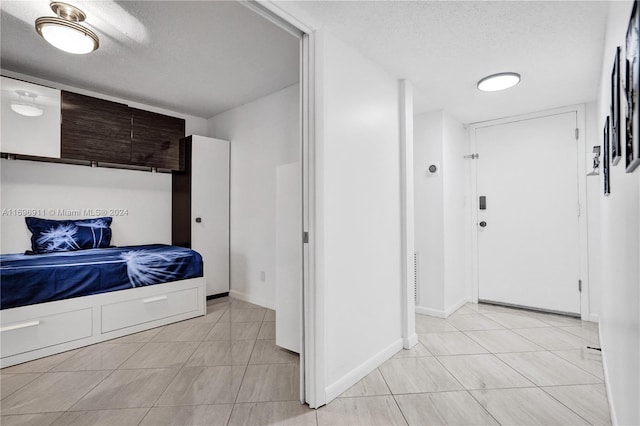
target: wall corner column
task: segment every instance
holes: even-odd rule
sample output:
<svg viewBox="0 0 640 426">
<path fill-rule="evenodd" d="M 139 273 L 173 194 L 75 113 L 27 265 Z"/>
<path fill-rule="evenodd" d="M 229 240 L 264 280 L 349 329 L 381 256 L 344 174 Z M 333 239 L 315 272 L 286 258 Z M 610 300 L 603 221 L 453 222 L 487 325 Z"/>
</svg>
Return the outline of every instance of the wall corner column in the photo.
<svg viewBox="0 0 640 426">
<path fill-rule="evenodd" d="M 402 248 L 401 253 L 402 288 L 401 292 L 402 296 L 401 324 L 403 347 L 409 349 L 417 344 L 418 340 L 415 330 L 415 280 L 414 257 L 415 248 L 414 221 L 414 186 L 413 153 L 413 88 L 411 82 L 403 79 L 399 83 L 400 153 L 401 163 L 400 167 L 401 177 L 401 240 Z"/>
</svg>

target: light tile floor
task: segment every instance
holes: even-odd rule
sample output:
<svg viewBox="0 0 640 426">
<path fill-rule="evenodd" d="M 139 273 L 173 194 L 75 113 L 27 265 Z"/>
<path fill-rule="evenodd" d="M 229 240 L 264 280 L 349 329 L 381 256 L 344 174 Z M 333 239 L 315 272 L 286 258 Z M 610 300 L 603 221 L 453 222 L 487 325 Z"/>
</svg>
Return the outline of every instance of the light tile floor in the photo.
<svg viewBox="0 0 640 426">
<path fill-rule="evenodd" d="M 331 403 L 316 411 L 298 403 L 299 377 L 299 357 L 275 346 L 275 312 L 235 299 L 224 298 L 209 301 L 207 316 L 174 324 L 0 370 L 1 425 L 261 425 L 265 424 L 324 425 L 540 424 L 610 424 L 600 353 L 585 346 L 599 346 L 597 325 L 570 318 L 487 305 L 467 304 L 446 320 L 416 314 L 416 328 L 421 342 L 413 349 L 401 351 Z"/>
</svg>

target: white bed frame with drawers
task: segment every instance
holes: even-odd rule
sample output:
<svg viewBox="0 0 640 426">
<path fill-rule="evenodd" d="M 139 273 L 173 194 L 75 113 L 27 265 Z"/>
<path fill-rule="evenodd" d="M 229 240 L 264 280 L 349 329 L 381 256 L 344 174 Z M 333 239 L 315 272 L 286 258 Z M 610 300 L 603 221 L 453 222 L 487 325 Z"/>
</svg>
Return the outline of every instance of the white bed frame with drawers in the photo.
<svg viewBox="0 0 640 426">
<path fill-rule="evenodd" d="M 0 312 L 0 368 L 6 367 L 123 336 L 206 314 L 205 277 L 200 277 L 167 283 L 110 292 L 2 310 Z"/>
</svg>

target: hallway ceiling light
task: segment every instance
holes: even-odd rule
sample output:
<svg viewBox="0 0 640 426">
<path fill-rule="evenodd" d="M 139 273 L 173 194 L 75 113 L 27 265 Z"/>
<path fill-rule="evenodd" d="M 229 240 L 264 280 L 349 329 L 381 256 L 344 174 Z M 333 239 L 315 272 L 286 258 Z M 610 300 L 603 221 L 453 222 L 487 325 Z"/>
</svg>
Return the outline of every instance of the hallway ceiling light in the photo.
<svg viewBox="0 0 640 426">
<path fill-rule="evenodd" d="M 18 114 L 29 117 L 35 117 L 43 115 L 43 109 L 37 106 L 35 100 L 38 95 L 31 92 L 26 91 L 22 90 L 17 90 L 16 92 L 18 95 L 18 100 L 11 102 L 10 106 L 11 110 L 12 110 Z"/>
<path fill-rule="evenodd" d="M 478 90 L 490 92 L 504 90 L 512 87 L 518 84 L 521 78 L 520 74 L 512 72 L 505 72 L 487 76 L 480 80 L 477 84 Z"/>
<path fill-rule="evenodd" d="M 66 52 L 74 54 L 86 54 L 96 50 L 99 46 L 99 40 L 96 34 L 78 23 L 86 20 L 86 15 L 79 9 L 71 5 L 60 2 L 51 2 L 50 7 L 57 17 L 41 17 L 35 20 L 35 25 L 36 31 L 49 43 L 55 47 Z"/>
</svg>

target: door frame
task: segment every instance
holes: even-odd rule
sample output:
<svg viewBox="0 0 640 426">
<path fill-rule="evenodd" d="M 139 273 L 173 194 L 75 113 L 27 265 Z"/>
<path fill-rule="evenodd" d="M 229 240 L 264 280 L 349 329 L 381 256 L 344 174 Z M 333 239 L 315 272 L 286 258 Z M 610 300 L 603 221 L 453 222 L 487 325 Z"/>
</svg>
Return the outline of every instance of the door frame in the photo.
<svg viewBox="0 0 640 426">
<path fill-rule="evenodd" d="M 526 114 L 469 124 L 469 137 L 471 153 L 477 153 L 476 136 L 476 129 L 528 120 L 566 113 L 575 112 L 578 131 L 577 138 L 577 178 L 579 206 L 576 206 L 578 215 L 579 235 L 578 247 L 579 265 L 579 278 L 582 282 L 582 290 L 580 296 L 580 310 L 581 320 L 590 321 L 589 292 L 590 288 L 589 283 L 587 211 L 586 168 L 586 137 L 585 104 L 557 108 Z M 478 199 L 477 180 L 478 167 L 476 162 L 472 160 L 470 174 L 469 190 L 471 201 L 469 205 L 469 215 L 471 223 L 472 281 L 472 303 L 478 303 L 479 285 L 479 253 L 477 225 L 478 221 L 478 210 L 474 201 Z"/>
<path fill-rule="evenodd" d="M 318 408 L 326 403 L 324 364 L 324 335 L 322 327 L 324 323 L 323 296 L 321 289 L 316 284 L 316 255 L 315 178 L 316 100 L 316 36 L 313 28 L 290 13 L 285 5 L 278 4 L 270 0 L 238 0 L 239 2 L 294 36 L 300 38 L 300 124 L 302 176 L 302 218 L 301 241 L 303 257 L 302 272 L 302 297 L 301 304 L 302 314 L 300 354 L 300 403 L 306 403 L 312 408 Z M 307 235 L 307 240 L 303 244 L 303 233 Z"/>
<path fill-rule="evenodd" d="M 306 403 L 312 408 L 317 408 L 327 403 L 325 367 L 325 331 L 324 288 L 316 283 L 322 280 L 321 272 L 316 269 L 317 258 L 321 260 L 322 244 L 316 232 L 316 224 L 322 221 L 322 216 L 316 217 L 316 192 L 315 188 L 316 140 L 323 138 L 322 130 L 315 123 L 322 120 L 322 109 L 315 106 L 322 103 L 323 77 L 322 57 L 317 54 L 323 50 L 322 37 L 316 34 L 316 28 L 322 28 L 319 22 L 290 3 L 276 3 L 272 0 L 238 0 L 291 34 L 301 37 L 301 68 L 300 72 L 301 98 L 301 112 L 303 203 L 303 232 L 308 233 L 308 243 L 303 245 L 303 287 L 301 353 L 300 402 Z M 403 255 L 401 259 L 401 315 L 400 322 L 404 349 L 412 348 L 418 341 L 415 331 L 414 272 L 413 161 L 413 88 L 409 81 L 399 80 L 399 105 L 401 162 L 400 166 L 402 199 L 400 207 L 402 218 L 402 245 Z"/>
</svg>

